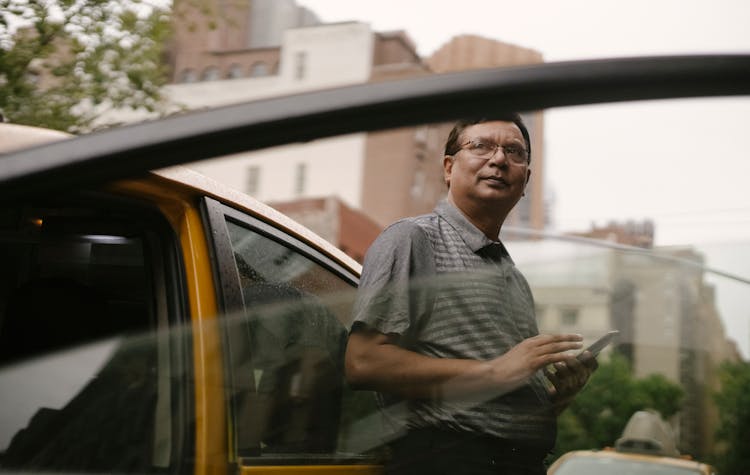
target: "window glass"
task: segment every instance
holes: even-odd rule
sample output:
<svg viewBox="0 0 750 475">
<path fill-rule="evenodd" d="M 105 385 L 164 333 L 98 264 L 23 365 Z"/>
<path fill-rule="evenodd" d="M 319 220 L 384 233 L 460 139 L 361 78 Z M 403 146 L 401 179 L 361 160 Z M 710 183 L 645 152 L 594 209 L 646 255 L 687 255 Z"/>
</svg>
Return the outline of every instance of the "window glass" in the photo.
<svg viewBox="0 0 750 475">
<path fill-rule="evenodd" d="M 253 77 L 263 77 L 269 75 L 269 68 L 267 64 L 263 62 L 256 62 L 251 65 L 250 76 Z"/>
<path fill-rule="evenodd" d="M 188 68 L 188 69 L 183 70 L 180 76 L 179 82 L 184 83 L 192 83 L 197 81 L 198 79 L 196 71 Z"/>
<path fill-rule="evenodd" d="M 230 79 L 240 78 L 244 76 L 243 71 L 242 65 L 235 63 L 231 65 L 227 74 L 227 78 Z"/>
<path fill-rule="evenodd" d="M 239 275 L 246 317 L 232 323 L 231 333 L 247 335 L 246 343 L 249 354 L 254 390 L 245 395 L 245 404 L 240 405 L 236 417 L 243 433 L 245 455 L 285 458 L 289 460 L 311 453 L 334 455 L 357 451 L 355 438 L 377 430 L 377 418 L 368 417 L 376 413 L 374 395 L 368 392 L 352 391 L 345 387 L 343 376 L 343 359 L 351 309 L 352 284 L 298 251 L 229 220 L 227 226 Z M 359 433 L 353 433 L 353 424 L 358 424 Z"/>
<path fill-rule="evenodd" d="M 563 108 L 523 113 L 532 139 L 531 174 L 524 194 L 503 225 L 500 236 L 516 266 L 528 283 L 536 309 L 538 331 L 545 334 L 580 333 L 585 347 L 610 330 L 619 330 L 619 336 L 598 356 L 599 368 L 559 419 L 554 459 L 571 450 L 612 447 L 635 412 L 647 408 L 657 410 L 671 427 L 679 451 L 705 463 L 722 459 L 725 441 L 731 441 L 722 428 L 735 427 L 737 396 L 744 393 L 742 384 L 727 384 L 723 381 L 745 381 L 738 375 L 747 374 L 748 342 L 747 294 L 750 196 L 741 182 L 750 170 L 748 135 L 744 132 L 750 107 L 746 97 L 649 101 Z M 363 255 L 376 235 L 401 218 L 429 213 L 446 193 L 443 172 L 443 149 L 452 124 L 442 123 L 327 138 L 234 155 L 241 167 L 263 165 L 263 178 L 277 194 L 260 197 L 348 251 Z M 307 163 L 307 189 L 343 203 L 362 215 L 313 213 L 313 205 L 299 206 L 293 187 L 281 186 L 294 180 L 296 164 Z M 223 161 L 198 163 L 202 172 L 230 186 L 243 187 L 244 175 L 233 173 Z M 415 137 L 424 140 L 424 178 L 420 200 L 413 195 Z M 368 221 L 374 223 L 373 238 L 361 232 Z M 696 146 L 696 137 L 705 137 L 708 148 Z M 720 122 L 695 118 L 724 117 Z M 612 414 L 606 420 L 591 414 Z"/>
<path fill-rule="evenodd" d="M 172 462 L 171 377 L 169 365 L 169 339 L 156 339 L 150 333 L 166 315 L 159 315 L 156 289 L 161 274 L 151 269 L 159 259 L 158 251 L 149 244 L 155 237 L 141 226 L 102 212 L 73 206 L 26 206 L 0 210 L 0 306 L 0 467 L 7 469 L 89 472 L 140 472 L 169 467 Z"/>
<path fill-rule="evenodd" d="M 214 81 L 220 79 L 220 72 L 219 68 L 214 66 L 210 66 L 205 69 L 203 73 L 202 79 L 205 81 Z"/>
</svg>

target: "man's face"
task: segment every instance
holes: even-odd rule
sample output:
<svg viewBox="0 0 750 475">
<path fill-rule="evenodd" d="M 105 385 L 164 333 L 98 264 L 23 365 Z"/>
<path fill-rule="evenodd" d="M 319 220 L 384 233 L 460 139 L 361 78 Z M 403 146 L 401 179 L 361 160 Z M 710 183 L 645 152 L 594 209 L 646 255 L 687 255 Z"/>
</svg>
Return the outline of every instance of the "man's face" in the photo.
<svg viewBox="0 0 750 475">
<path fill-rule="evenodd" d="M 449 184 L 449 194 L 454 203 L 462 209 L 466 210 L 480 206 L 498 207 L 506 213 L 516 204 L 523 194 L 530 172 L 528 162 L 517 163 L 511 160 L 503 151 L 503 147 L 520 147 L 526 151 L 526 146 L 521 130 L 512 122 L 492 121 L 472 125 L 465 128 L 458 141 L 459 147 L 477 139 L 490 144 L 496 144 L 500 146 L 493 156 L 486 158 L 478 157 L 466 148 L 462 149 L 453 156 L 446 156 L 444 160 L 444 175 Z"/>
</svg>

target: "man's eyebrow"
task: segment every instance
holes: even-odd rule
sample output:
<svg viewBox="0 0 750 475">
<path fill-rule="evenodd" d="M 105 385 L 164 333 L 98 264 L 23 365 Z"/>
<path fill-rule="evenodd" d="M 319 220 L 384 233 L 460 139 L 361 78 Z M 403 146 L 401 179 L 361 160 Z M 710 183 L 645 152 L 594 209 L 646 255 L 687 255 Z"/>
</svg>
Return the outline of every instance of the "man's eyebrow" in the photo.
<svg viewBox="0 0 750 475">
<path fill-rule="evenodd" d="M 476 136 L 472 137 L 466 139 L 472 141 L 478 141 L 493 142 L 494 144 L 495 140 L 494 139 L 488 136 Z"/>
<path fill-rule="evenodd" d="M 525 140 L 522 138 L 511 137 L 505 140 L 499 141 L 495 140 L 495 139 L 488 136 L 474 136 L 476 137 L 467 138 L 466 141 L 474 141 L 476 140 L 501 144 L 501 142 L 508 142 L 506 141 L 516 142 L 520 144 L 525 144 Z"/>
</svg>

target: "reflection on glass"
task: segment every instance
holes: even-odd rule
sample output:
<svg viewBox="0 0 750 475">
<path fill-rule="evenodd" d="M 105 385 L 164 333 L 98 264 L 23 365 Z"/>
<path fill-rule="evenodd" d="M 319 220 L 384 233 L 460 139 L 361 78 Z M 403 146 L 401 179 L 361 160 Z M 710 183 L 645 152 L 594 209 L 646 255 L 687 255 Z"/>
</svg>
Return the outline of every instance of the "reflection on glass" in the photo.
<svg viewBox="0 0 750 475">
<path fill-rule="evenodd" d="M 721 379 L 725 362 L 741 366 L 750 353 L 747 290 L 750 279 L 749 198 L 743 180 L 750 172 L 746 151 L 750 149 L 744 126 L 750 104 L 742 98 L 647 102 L 570 108 L 523 114 L 533 128 L 531 188 L 500 235 L 519 269 L 529 278 L 542 332 L 577 331 L 589 342 L 610 329 L 620 330 L 620 339 L 601 354 L 601 366 L 581 402 L 596 402 L 595 406 L 574 405 L 561 416 L 557 455 L 569 450 L 600 448 L 614 444 L 633 412 L 650 407 L 660 410 L 674 431 L 679 451 L 701 460 L 716 460 L 727 437 L 719 433 L 725 412 L 713 399 L 723 390 Z M 368 216 L 382 229 L 397 219 L 429 211 L 445 192 L 440 165 L 447 124 L 428 125 L 346 136 L 275 148 L 236 157 L 245 166 L 263 166 L 262 199 L 276 204 L 330 195 Z M 199 170 L 229 184 L 245 178 L 231 175 L 231 158 L 194 164 Z M 302 197 L 294 194 L 295 165 L 306 162 L 308 180 Z M 338 239 L 324 224 L 319 234 Z M 343 226 L 343 236 L 359 228 Z M 589 419 L 584 416 L 590 410 L 602 411 Z M 308 220 L 313 229 L 324 220 Z M 721 122 L 701 119 L 721 116 Z"/>
</svg>

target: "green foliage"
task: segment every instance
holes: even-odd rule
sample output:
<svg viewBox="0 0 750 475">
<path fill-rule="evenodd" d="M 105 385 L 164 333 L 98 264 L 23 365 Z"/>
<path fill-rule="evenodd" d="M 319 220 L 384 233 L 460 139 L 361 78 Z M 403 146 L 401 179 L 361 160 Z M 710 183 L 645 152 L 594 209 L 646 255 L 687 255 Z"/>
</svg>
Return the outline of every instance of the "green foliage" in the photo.
<svg viewBox="0 0 750 475">
<path fill-rule="evenodd" d="M 167 73 L 164 57 L 164 46 L 170 33 L 169 11 L 141 1 L 95 0 L 0 0 L 0 110 L 10 122 L 76 132 L 89 128 L 96 114 L 110 108 L 128 108 L 154 111 L 160 109 L 162 98 L 159 88 L 166 83 Z"/>
<path fill-rule="evenodd" d="M 614 445 L 615 440 L 620 437 L 627 422 L 636 411 L 646 409 L 654 409 L 667 418 L 677 413 L 684 393 L 681 387 L 660 375 L 651 375 L 642 379 L 633 378 L 629 364 L 625 358 L 615 354 L 610 360 L 601 364 L 586 386 L 567 409 L 560 416 L 558 422 L 558 437 L 555 452 L 555 457 L 572 450 L 601 448 Z"/>
<path fill-rule="evenodd" d="M 723 447 L 715 462 L 720 473 L 750 473 L 750 363 L 743 362 L 725 363 L 721 366 L 719 375 L 721 388 L 714 396 L 719 412 L 719 422 L 716 435 Z"/>
</svg>

